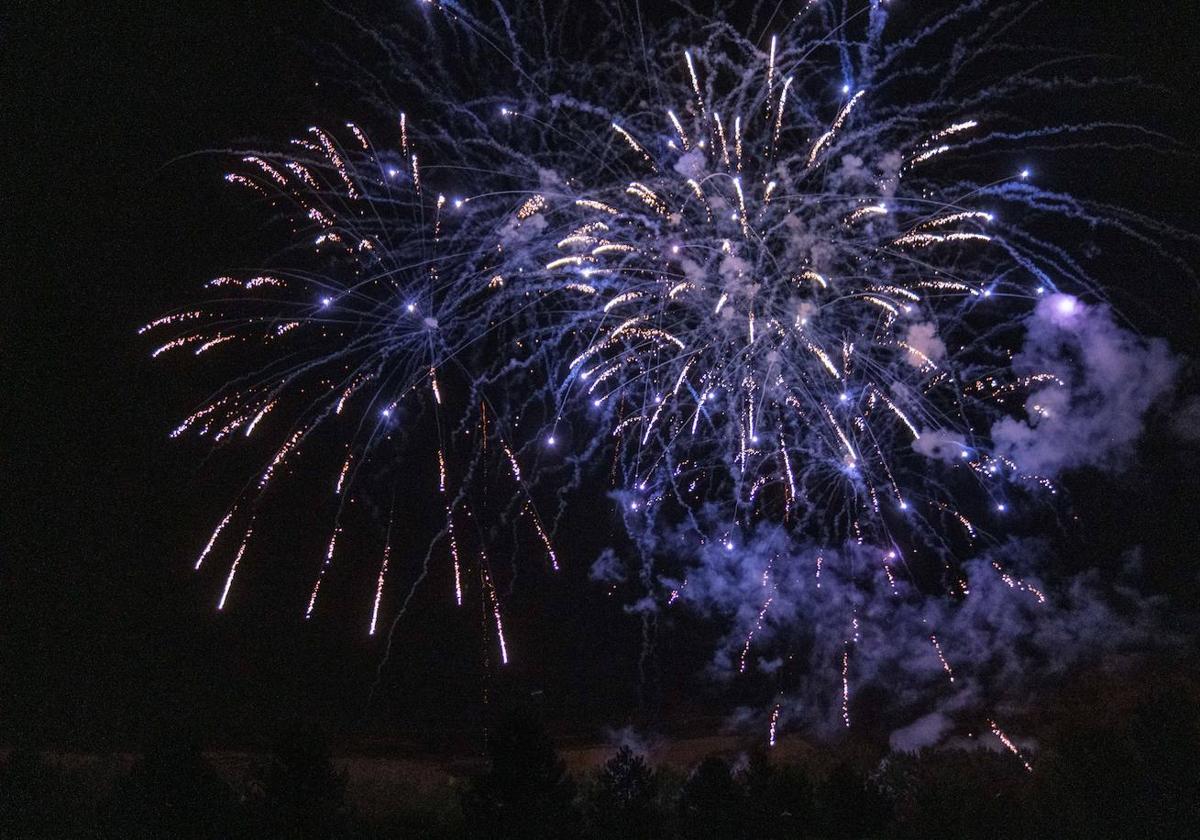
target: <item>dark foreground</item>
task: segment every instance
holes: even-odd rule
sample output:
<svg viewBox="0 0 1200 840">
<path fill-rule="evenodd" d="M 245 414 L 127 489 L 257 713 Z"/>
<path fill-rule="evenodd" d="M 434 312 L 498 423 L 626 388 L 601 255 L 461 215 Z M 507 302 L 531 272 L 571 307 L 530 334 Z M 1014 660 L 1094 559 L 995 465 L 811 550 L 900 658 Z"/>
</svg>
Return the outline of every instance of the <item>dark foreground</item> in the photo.
<svg viewBox="0 0 1200 840">
<path fill-rule="evenodd" d="M 489 728 L 486 755 L 473 760 L 335 757 L 317 727 L 295 723 L 281 726 L 273 751 L 261 754 L 202 751 L 197 739 L 178 731 L 161 734 L 139 755 L 88 756 L 21 748 L 8 751 L 0 771 L 0 838 L 564 838 L 717 838 L 727 840 L 770 838 L 1142 838 L 1195 837 L 1200 826 L 1200 714 L 1191 692 L 1153 691 L 1116 721 L 1101 708 L 1046 731 L 1029 755 L 1032 771 L 1013 753 L 967 746 L 881 755 L 860 744 L 815 747 L 791 739 L 768 751 L 727 737 L 654 745 L 649 759 L 628 747 L 557 752 L 535 710 L 512 707 Z"/>
</svg>

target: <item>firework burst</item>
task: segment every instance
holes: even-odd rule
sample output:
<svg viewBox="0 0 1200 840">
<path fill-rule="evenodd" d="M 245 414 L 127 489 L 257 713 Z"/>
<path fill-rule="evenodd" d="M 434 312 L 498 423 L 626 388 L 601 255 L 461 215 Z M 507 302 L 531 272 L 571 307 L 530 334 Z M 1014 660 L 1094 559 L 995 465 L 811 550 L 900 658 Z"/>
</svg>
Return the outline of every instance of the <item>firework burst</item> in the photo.
<svg viewBox="0 0 1200 840">
<path fill-rule="evenodd" d="M 1114 227 L 1144 242 L 1161 229 L 1145 219 L 1035 187 L 1018 154 L 1021 142 L 1073 144 L 1100 131 L 1134 147 L 1150 140 L 1136 127 L 1097 123 L 1018 130 L 996 107 L 1007 95 L 1054 86 L 1033 76 L 977 85 L 962 56 L 986 48 L 1002 24 L 977 2 L 890 38 L 886 4 L 870 1 L 851 11 L 811 1 L 784 18 L 755 11 L 744 26 L 693 11 L 629 40 L 615 23 L 580 54 L 547 55 L 545 28 L 496 6 L 494 21 L 460 3 L 431 3 L 428 33 L 444 27 L 473 48 L 504 54 L 503 93 L 475 79 L 473 97 L 455 100 L 456 71 L 435 62 L 427 77 L 402 67 L 397 74 L 443 117 L 424 139 L 406 113 L 391 111 L 391 138 L 378 148 L 356 124 L 336 134 L 314 127 L 282 153 L 247 153 L 227 179 L 285 219 L 297 241 L 278 269 L 213 280 L 211 301 L 153 321 L 142 330 L 166 336 L 153 356 L 250 354 L 252 375 L 235 378 L 175 429 L 226 444 L 251 435 L 275 435 L 280 443 L 206 543 L 195 566 L 226 550 L 232 555 L 219 605 L 224 608 L 249 549 L 261 500 L 320 427 L 333 427 L 345 447 L 327 485 L 340 502 L 302 614 L 313 616 L 324 580 L 338 559 L 346 503 L 413 407 L 432 417 L 444 528 L 435 542 L 453 570 L 454 600 L 461 606 L 468 581 L 490 621 L 502 663 L 511 655 L 486 540 L 460 533 L 473 511 L 473 484 L 489 464 L 508 484 L 494 515 L 514 523 L 551 570 L 560 568 L 552 537 L 572 487 L 608 479 L 632 539 L 629 554 L 658 610 L 682 600 L 730 615 L 738 673 L 753 667 L 755 646 L 778 641 L 789 605 L 824 591 L 884 588 L 897 598 L 934 592 L 954 603 L 966 600 L 972 585 L 962 563 L 991 546 L 1015 507 L 1056 496 L 1053 471 L 1026 467 L 1002 429 L 1035 429 L 1071 401 L 1070 372 L 1020 354 L 1030 318 L 1068 323 L 1100 312 L 1095 285 L 1076 258 L 1034 231 L 1046 217 Z M 849 726 L 861 633 L 857 599 L 848 596 L 822 661 L 838 676 L 837 715 Z M 943 680 L 965 682 L 952 635 L 931 625 L 916 634 Z M 378 556 L 368 628 L 375 633 L 395 545 L 391 526 Z M 705 577 L 730 562 L 755 580 L 720 605 Z M 992 558 L 989 566 L 1007 586 L 1045 602 L 1043 593 Z M 534 498 L 551 477 L 564 485 L 552 516 Z M 773 705 L 769 737 L 788 719 Z M 536 455 L 546 449 L 562 451 L 557 467 Z"/>
</svg>

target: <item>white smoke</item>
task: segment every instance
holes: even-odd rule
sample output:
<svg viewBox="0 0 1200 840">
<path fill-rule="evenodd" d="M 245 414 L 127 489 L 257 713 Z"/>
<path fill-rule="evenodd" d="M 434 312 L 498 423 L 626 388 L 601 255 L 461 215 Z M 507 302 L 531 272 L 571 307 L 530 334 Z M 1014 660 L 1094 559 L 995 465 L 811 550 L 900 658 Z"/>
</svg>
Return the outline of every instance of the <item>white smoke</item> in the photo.
<svg viewBox="0 0 1200 840">
<path fill-rule="evenodd" d="M 911 724 L 893 731 L 889 739 L 889 745 L 892 750 L 902 752 L 916 752 L 923 748 L 938 745 L 953 727 L 953 721 L 943 713 L 935 711 L 920 717 Z"/>
<path fill-rule="evenodd" d="M 906 361 L 914 367 L 921 368 L 930 363 L 936 364 L 946 356 L 946 347 L 944 343 L 936 334 L 936 325 L 928 322 L 911 324 L 908 328 L 905 340 L 910 350 L 906 357 Z"/>
<path fill-rule="evenodd" d="M 1125 455 L 1142 430 L 1144 417 L 1151 405 L 1171 388 L 1179 365 L 1162 339 L 1145 339 L 1117 325 L 1107 305 L 1086 305 L 1069 295 L 1054 295 L 1040 302 L 1028 323 L 1023 348 L 1012 360 L 1016 375 L 1053 374 L 1058 380 L 1033 391 L 1026 402 L 1027 420 L 1004 418 L 992 427 L 992 437 L 997 453 L 1013 460 L 1025 472 L 1051 476 L 1068 469 L 1085 466 L 1111 466 Z"/>
<path fill-rule="evenodd" d="M 686 178 L 700 180 L 704 175 L 707 168 L 706 157 L 704 151 L 698 148 L 694 148 L 688 152 L 680 156 L 674 165 L 674 171 Z"/>
<path fill-rule="evenodd" d="M 960 459 L 965 450 L 962 436 L 956 433 L 944 430 L 922 430 L 919 438 L 913 442 L 912 447 L 914 451 L 931 459 L 939 460 L 950 463 Z"/>
</svg>

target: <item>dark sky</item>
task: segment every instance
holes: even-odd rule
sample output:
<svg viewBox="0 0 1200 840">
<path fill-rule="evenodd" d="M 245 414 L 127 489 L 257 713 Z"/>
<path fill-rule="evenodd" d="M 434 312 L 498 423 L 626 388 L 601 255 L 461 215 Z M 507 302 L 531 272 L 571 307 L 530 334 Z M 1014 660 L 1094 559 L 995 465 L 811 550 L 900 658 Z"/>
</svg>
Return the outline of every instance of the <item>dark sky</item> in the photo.
<svg viewBox="0 0 1200 840">
<path fill-rule="evenodd" d="M 4 14 L 0 101 L 8 161 L 3 192 L 6 296 L 0 350 L 6 397 L 0 405 L 0 456 L 3 472 L 0 572 L 0 743 L 30 736 L 88 747 L 134 743 L 156 720 L 182 713 L 230 744 L 247 742 L 284 711 L 310 712 L 355 739 L 377 734 L 421 744 L 417 733 L 470 732 L 487 679 L 480 668 L 478 615 L 456 614 L 418 599 L 373 709 L 364 705 L 382 643 L 364 638 L 365 598 L 305 625 L 296 602 L 279 594 L 302 566 L 284 557 L 246 582 L 252 596 L 227 615 L 214 614 L 218 579 L 192 575 L 190 561 L 231 496 L 239 468 L 165 437 L 173 422 L 204 395 L 200 384 L 152 366 L 134 328 L 187 299 L 202 281 L 255 254 L 253 218 L 222 186 L 220 161 L 194 153 L 252 138 L 283 139 L 312 122 L 358 119 L 360 106 L 314 85 L 327 71 L 313 60 L 323 39 L 337 39 L 335 19 L 318 3 L 17 3 Z M 585 569 L 607 537 L 606 525 L 594 526 L 566 548 L 574 571 L 553 584 L 536 578 L 517 590 L 507 610 L 518 664 L 508 679 L 525 690 L 542 689 L 559 725 L 582 733 L 638 718 L 639 627 L 585 580 Z M 1029 40 L 1111 55 L 1112 75 L 1134 71 L 1177 92 L 1117 97 L 1117 113 L 1197 144 L 1200 25 L 1192 2 L 1052 2 L 1027 22 Z M 1076 504 L 1094 529 L 1079 555 L 1114 556 L 1123 545 L 1146 544 L 1154 586 L 1177 587 L 1194 560 L 1197 457 L 1161 433 L 1152 433 L 1139 467 L 1118 481 L 1083 481 Z M 1197 158 L 1130 157 L 1120 172 L 1081 152 L 1077 167 L 1039 173 L 1056 184 L 1146 210 L 1196 231 Z M 1117 258 L 1112 279 L 1116 299 L 1144 332 L 1166 335 L 1180 352 L 1198 353 L 1196 289 L 1177 277 L 1143 276 Z M 676 626 L 662 631 L 659 679 L 648 716 L 683 718 L 723 708 L 683 688 L 698 656 L 685 642 L 695 629 Z"/>
</svg>

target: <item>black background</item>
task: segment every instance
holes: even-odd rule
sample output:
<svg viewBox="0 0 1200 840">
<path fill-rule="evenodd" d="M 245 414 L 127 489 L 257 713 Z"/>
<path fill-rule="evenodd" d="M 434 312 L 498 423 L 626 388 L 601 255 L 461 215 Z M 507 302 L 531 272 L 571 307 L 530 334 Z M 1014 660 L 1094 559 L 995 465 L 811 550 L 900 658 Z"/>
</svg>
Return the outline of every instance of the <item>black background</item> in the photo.
<svg viewBox="0 0 1200 840">
<path fill-rule="evenodd" d="M 335 125 L 358 116 L 359 105 L 322 88 L 321 41 L 337 38 L 338 19 L 318 2 L 283 3 L 18 3 L 5 15 L 0 99 L 5 152 L 2 229 L 2 519 L 0 567 L 0 741 L 30 738 L 89 748 L 128 746 L 164 717 L 193 717 L 215 742 L 251 743 L 284 712 L 312 713 L 356 743 L 471 744 L 483 688 L 479 619 L 436 606 L 446 582 L 436 579 L 403 624 L 375 704 L 365 705 L 384 642 L 364 636 L 370 593 L 304 623 L 296 600 L 271 596 L 272 586 L 309 577 L 317 557 L 274 557 L 249 580 L 238 608 L 215 614 L 220 578 L 192 574 L 191 561 L 227 502 L 233 468 L 190 444 L 168 441 L 166 432 L 203 394 L 183 370 L 153 366 L 135 327 L 182 302 L 208 277 L 254 259 L 256 220 L 220 181 L 221 161 L 194 153 L 254 138 L 280 140 L 315 122 Z M 586 569 L 614 525 L 601 512 L 582 523 L 563 553 L 569 572 L 553 582 L 536 575 L 515 590 L 507 613 L 515 665 L 507 679 L 527 690 L 541 689 L 558 728 L 582 735 L 632 720 L 659 722 L 719 714 L 725 706 L 688 675 L 700 661 L 685 627 L 664 628 L 658 652 L 658 683 L 648 707 L 638 707 L 640 627 L 600 590 L 586 584 Z M 1045 3 L 1024 25 L 1029 41 L 1107 55 L 1111 76 L 1134 72 L 1171 90 L 1117 95 L 1099 111 L 1174 134 L 1195 150 L 1200 122 L 1200 11 L 1193 2 L 1062 2 Z M 1197 453 L 1156 427 L 1133 470 L 1115 481 L 1089 477 L 1075 487 L 1078 510 L 1089 529 L 1073 560 L 1105 563 L 1129 545 L 1145 544 L 1150 584 L 1176 592 L 1175 610 L 1187 608 L 1195 598 Z M 1109 158 L 1081 150 L 1070 166 L 1038 167 L 1038 182 L 1146 210 L 1191 230 L 1200 230 L 1193 208 L 1200 185 L 1194 151 L 1173 157 L 1128 153 L 1114 169 Z M 1108 282 L 1121 309 L 1146 333 L 1168 336 L 1176 350 L 1194 357 L 1200 347 L 1196 285 L 1151 263 L 1130 263 L 1117 256 Z M 373 558 L 357 576 L 370 584 Z M 1190 366 L 1184 388 L 1196 389 Z M 417 549 L 397 562 L 416 563 Z"/>
</svg>

